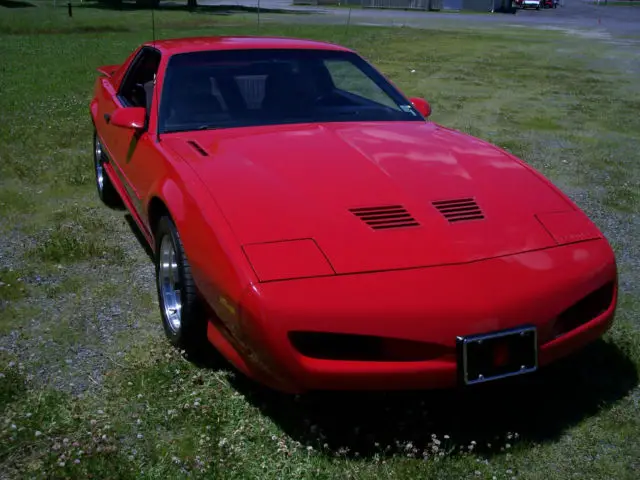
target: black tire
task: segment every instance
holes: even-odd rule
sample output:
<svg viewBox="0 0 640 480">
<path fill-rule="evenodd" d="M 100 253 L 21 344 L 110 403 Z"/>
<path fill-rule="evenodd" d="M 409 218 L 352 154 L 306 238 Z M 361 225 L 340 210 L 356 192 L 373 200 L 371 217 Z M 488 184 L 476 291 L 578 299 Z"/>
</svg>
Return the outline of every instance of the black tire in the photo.
<svg viewBox="0 0 640 480">
<path fill-rule="evenodd" d="M 107 159 L 102 149 L 101 143 L 97 136 L 97 132 L 94 129 L 93 142 L 93 151 L 94 169 L 96 185 L 99 197 L 104 204 L 111 208 L 118 208 L 123 206 L 122 201 L 119 195 L 108 176 L 104 170 L 104 165 Z"/>
<path fill-rule="evenodd" d="M 182 349 L 191 355 L 206 344 L 206 321 L 199 304 L 195 283 L 191 274 L 191 269 L 188 261 L 177 229 L 171 218 L 163 215 L 159 220 L 154 232 L 155 240 L 155 261 L 157 292 L 162 321 L 166 336 L 174 347 Z M 178 273 L 172 277 L 177 281 L 171 288 L 163 273 L 161 263 L 163 259 L 163 241 L 169 242 L 174 253 Z M 171 306 L 170 294 L 162 293 L 168 291 L 180 291 L 179 326 L 171 322 L 167 306 Z M 168 295 L 169 299 L 165 304 L 165 295 Z"/>
</svg>

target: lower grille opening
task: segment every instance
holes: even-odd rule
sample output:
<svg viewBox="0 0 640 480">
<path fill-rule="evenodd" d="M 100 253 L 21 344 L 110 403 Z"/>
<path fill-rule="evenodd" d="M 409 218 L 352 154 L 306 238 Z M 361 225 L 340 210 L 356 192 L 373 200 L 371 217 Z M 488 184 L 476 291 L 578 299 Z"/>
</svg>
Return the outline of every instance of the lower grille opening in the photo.
<svg viewBox="0 0 640 480">
<path fill-rule="evenodd" d="M 559 315 L 555 323 L 554 330 L 555 337 L 560 336 L 594 319 L 606 311 L 612 303 L 615 289 L 614 282 L 609 282 L 585 297 Z"/>
<path fill-rule="evenodd" d="M 312 358 L 330 360 L 337 360 L 395 362 L 404 362 L 432 360 L 450 354 L 454 354 L 453 349 L 437 344 L 428 343 L 374 336 L 317 332 L 289 332 L 289 338 L 295 349 L 305 356 Z"/>
</svg>

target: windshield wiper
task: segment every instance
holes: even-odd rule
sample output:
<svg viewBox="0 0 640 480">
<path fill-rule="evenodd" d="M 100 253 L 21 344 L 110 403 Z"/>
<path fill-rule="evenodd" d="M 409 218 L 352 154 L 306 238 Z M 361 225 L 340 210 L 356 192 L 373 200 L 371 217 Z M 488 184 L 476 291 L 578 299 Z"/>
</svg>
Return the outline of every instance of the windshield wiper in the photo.
<svg viewBox="0 0 640 480">
<path fill-rule="evenodd" d="M 208 125 L 200 125 L 202 126 L 194 127 L 190 127 L 171 129 L 162 130 L 160 133 L 166 134 L 171 133 L 182 133 L 191 131 L 206 130 L 210 130 L 217 129 L 220 127 Z"/>
<path fill-rule="evenodd" d="M 331 112 L 339 116 L 357 116 L 361 115 L 362 112 L 359 110 L 347 110 L 349 111 L 345 111 Z"/>
</svg>

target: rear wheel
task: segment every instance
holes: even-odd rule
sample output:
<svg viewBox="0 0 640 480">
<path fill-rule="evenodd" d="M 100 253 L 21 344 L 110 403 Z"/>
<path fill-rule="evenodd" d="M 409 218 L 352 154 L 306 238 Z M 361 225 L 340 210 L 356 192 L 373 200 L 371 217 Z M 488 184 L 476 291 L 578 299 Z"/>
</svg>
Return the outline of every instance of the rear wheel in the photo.
<svg viewBox="0 0 640 480">
<path fill-rule="evenodd" d="M 179 234 L 173 221 L 167 216 L 163 216 L 158 222 L 155 233 L 156 247 L 155 259 L 157 288 L 160 309 L 165 333 L 170 342 L 176 347 L 186 350 L 191 353 L 206 344 L 206 321 L 199 308 L 195 285 Z"/>
<path fill-rule="evenodd" d="M 100 139 L 98 137 L 97 132 L 94 131 L 93 141 L 94 163 L 94 169 L 96 181 L 96 187 L 100 198 L 103 203 L 112 208 L 120 207 L 122 202 L 110 179 L 106 173 L 104 166 L 106 158 Z"/>
</svg>

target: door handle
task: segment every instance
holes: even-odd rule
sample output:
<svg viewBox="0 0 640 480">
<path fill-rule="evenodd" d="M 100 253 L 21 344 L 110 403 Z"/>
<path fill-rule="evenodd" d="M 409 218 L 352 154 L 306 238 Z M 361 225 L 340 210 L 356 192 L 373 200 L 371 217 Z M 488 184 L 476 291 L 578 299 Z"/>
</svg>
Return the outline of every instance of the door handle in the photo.
<svg viewBox="0 0 640 480">
<path fill-rule="evenodd" d="M 106 113 L 104 114 L 104 118 L 106 122 L 106 123 L 110 123 L 111 115 L 112 114 Z"/>
</svg>

